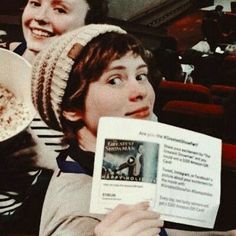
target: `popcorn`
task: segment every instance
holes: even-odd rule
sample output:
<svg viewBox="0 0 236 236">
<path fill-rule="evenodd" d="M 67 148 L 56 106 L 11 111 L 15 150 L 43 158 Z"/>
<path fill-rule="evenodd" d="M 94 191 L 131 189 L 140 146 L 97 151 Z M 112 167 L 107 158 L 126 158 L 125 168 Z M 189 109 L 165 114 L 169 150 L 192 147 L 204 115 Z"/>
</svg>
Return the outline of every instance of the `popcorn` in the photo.
<svg viewBox="0 0 236 236">
<path fill-rule="evenodd" d="M 27 127 L 31 119 L 30 114 L 29 108 L 14 96 L 14 94 L 0 84 L 0 142 L 13 136 L 17 134 Z"/>
</svg>

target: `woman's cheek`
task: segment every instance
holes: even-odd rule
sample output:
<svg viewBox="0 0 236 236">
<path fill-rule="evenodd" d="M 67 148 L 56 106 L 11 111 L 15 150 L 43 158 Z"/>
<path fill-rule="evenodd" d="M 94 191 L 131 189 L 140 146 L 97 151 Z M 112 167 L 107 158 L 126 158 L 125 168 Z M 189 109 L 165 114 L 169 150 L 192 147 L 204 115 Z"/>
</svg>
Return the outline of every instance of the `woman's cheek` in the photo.
<svg viewBox="0 0 236 236">
<path fill-rule="evenodd" d="M 150 83 L 148 90 L 149 90 L 149 94 L 148 92 L 149 96 L 148 94 L 149 100 L 153 108 L 155 100 L 155 92 L 151 84 Z"/>
</svg>

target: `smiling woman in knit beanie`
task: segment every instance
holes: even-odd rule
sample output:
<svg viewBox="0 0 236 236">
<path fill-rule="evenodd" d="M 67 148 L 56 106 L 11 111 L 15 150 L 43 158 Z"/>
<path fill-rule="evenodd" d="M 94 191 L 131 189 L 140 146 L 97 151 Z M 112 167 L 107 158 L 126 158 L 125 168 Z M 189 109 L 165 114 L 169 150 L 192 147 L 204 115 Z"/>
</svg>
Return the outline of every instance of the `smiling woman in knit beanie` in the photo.
<svg viewBox="0 0 236 236">
<path fill-rule="evenodd" d="M 41 218 L 40 235 L 79 235 L 83 236 L 88 235 L 157 235 L 163 225 L 163 221 L 159 219 L 159 214 L 148 210 L 149 203 L 144 202 L 133 205 L 122 205 L 111 211 L 106 217 L 90 214 L 89 207 L 94 156 L 98 121 L 101 116 L 114 116 L 147 119 L 151 119 L 153 115 L 154 92 L 148 80 L 148 74 L 147 57 L 144 49 L 139 40 L 128 34 L 119 27 L 110 25 L 89 25 L 63 35 L 48 48 L 38 55 L 33 66 L 32 81 L 32 96 L 35 107 L 44 121 L 52 128 L 63 132 L 70 147 L 57 157 L 58 168 L 55 172 L 49 185 L 45 199 Z M 147 222 L 141 225 L 143 221 Z"/>
</svg>

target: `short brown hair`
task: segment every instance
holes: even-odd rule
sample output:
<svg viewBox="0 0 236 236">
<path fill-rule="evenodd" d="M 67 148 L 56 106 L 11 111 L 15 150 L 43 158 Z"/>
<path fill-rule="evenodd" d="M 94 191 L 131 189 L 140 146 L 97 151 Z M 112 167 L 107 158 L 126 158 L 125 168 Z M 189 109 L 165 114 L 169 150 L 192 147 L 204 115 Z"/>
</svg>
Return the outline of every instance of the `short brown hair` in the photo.
<svg viewBox="0 0 236 236">
<path fill-rule="evenodd" d="M 138 39 L 133 36 L 129 34 L 121 34 L 114 32 L 110 32 L 99 36 L 95 38 L 90 42 L 86 46 L 82 51 L 77 59 L 75 63 L 68 82 L 64 97 L 63 96 L 62 110 L 68 110 L 77 109 L 84 110 L 84 105 L 85 99 L 88 89 L 90 83 L 99 79 L 102 75 L 111 62 L 124 56 L 129 52 L 133 52 L 134 55 L 141 56 L 144 61 L 148 64 L 148 56 L 142 44 Z M 66 128 L 66 130 L 71 129 L 73 123 L 66 121 L 68 120 L 63 119 L 62 123 L 63 129 Z M 72 128 L 74 131 L 78 129 L 78 122 L 76 122 Z"/>
</svg>

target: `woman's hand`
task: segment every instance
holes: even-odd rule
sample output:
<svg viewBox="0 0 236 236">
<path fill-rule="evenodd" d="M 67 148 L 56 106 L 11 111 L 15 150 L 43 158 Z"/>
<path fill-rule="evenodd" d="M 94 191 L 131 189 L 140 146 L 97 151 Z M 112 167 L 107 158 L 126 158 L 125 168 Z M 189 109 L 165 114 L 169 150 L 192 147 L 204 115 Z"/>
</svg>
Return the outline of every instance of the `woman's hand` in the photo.
<svg viewBox="0 0 236 236">
<path fill-rule="evenodd" d="M 23 132 L 15 137 L 8 143 L 4 146 L 0 146 L 0 150 L 3 157 L 1 161 L 5 161 L 9 167 L 13 167 L 17 169 L 22 168 L 28 169 L 37 168 L 41 168 L 54 169 L 56 166 L 56 158 L 57 154 L 53 151 L 49 150 L 36 135 L 31 132 L 31 129 Z"/>
<path fill-rule="evenodd" d="M 2 143 L 1 142 L 0 149 L 2 156 L 1 162 L 3 162 L 3 166 L 5 166 L 5 168 L 11 168 L 20 169 L 24 168 L 26 169 L 30 169 L 30 167 L 34 167 L 36 161 L 35 158 L 36 155 L 35 148 L 36 145 L 30 134 L 28 132 L 24 131 L 16 136 Z"/>
<path fill-rule="evenodd" d="M 148 210 L 149 204 L 146 202 L 142 202 L 134 205 L 122 205 L 124 204 L 119 205 L 113 210 L 96 226 L 95 231 L 95 236 L 152 236 L 156 236 L 160 231 L 160 227 L 162 227 L 164 223 L 160 218 L 160 214 L 152 211 Z"/>
</svg>

